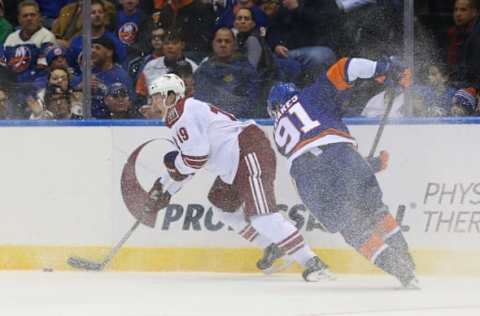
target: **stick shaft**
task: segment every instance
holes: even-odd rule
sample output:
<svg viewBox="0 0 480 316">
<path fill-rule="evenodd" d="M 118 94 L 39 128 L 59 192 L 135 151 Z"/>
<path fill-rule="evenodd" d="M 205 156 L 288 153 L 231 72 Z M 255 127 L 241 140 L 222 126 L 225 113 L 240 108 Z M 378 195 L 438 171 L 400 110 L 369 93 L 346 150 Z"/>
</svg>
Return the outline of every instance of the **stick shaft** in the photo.
<svg viewBox="0 0 480 316">
<path fill-rule="evenodd" d="M 117 253 L 119 250 L 130 237 L 135 230 L 137 229 L 140 224 L 140 220 L 136 220 L 132 227 L 131 227 L 119 242 L 112 248 L 110 252 L 102 262 L 102 264 L 104 267 L 109 264 L 112 259 Z"/>
<path fill-rule="evenodd" d="M 379 143 L 385 127 L 390 112 L 393 106 L 394 98 L 395 100 L 394 90 L 390 88 L 391 89 L 387 88 L 385 97 L 388 98 L 388 102 L 383 116 L 381 120 L 378 128 L 371 148 L 367 157 L 367 159 L 369 159 L 373 157 Z"/>
</svg>

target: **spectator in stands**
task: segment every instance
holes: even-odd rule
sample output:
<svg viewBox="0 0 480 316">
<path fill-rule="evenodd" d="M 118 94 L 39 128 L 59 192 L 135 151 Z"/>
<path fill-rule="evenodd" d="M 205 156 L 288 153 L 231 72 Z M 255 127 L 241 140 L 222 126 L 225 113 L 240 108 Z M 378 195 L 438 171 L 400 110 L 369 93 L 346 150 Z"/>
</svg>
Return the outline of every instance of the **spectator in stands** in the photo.
<svg viewBox="0 0 480 316">
<path fill-rule="evenodd" d="M 281 58 L 286 58 L 293 59 L 301 64 L 303 74 L 308 78 L 316 78 L 320 72 L 324 70 L 335 61 L 336 57 L 331 47 L 335 47 L 334 30 L 337 20 L 337 15 L 312 9 L 307 7 L 299 0 L 283 0 L 282 6 L 274 17 L 267 33 L 267 38 L 276 55 Z"/>
<path fill-rule="evenodd" d="M 8 91 L 4 86 L 0 85 L 0 118 L 1 120 L 10 119 L 10 116 L 8 102 Z"/>
<path fill-rule="evenodd" d="M 91 85 L 92 89 L 92 117 L 99 118 L 110 118 L 110 112 L 104 102 L 104 98 L 106 95 L 110 86 L 118 82 L 124 84 L 128 89 L 130 97 L 133 100 L 132 82 L 125 70 L 115 63 L 115 51 L 116 47 L 111 37 L 104 35 L 92 40 L 92 64 L 93 64 Z"/>
<path fill-rule="evenodd" d="M 63 7 L 71 2 L 70 0 L 54 0 L 56 1 L 48 0 L 37 0 L 37 1 L 39 5 L 43 23 L 48 29 L 52 29 L 51 28 L 53 22 L 58 16 L 62 7 Z"/>
<path fill-rule="evenodd" d="M 448 63 L 453 74 L 453 80 L 457 86 L 461 87 L 474 85 L 476 88 L 480 88 L 480 31 L 479 6 L 477 0 L 455 0 L 454 18 L 455 26 L 450 28 L 448 34 L 449 43 L 448 48 Z"/>
<path fill-rule="evenodd" d="M 473 30 L 478 17 L 478 11 L 475 5 L 475 0 L 455 0 L 455 6 L 453 14 L 453 20 L 456 24 L 448 30 L 448 65 L 455 67 L 459 65 L 461 61 L 462 53 L 461 49 L 467 39 Z"/>
<path fill-rule="evenodd" d="M 287 67 L 282 67 L 282 65 L 277 65 L 272 51 L 265 39 L 265 32 L 264 28 L 260 29 L 256 29 L 256 23 L 252 11 L 248 8 L 240 8 L 235 14 L 234 31 L 236 36 L 239 52 L 246 55 L 250 63 L 256 70 L 261 82 L 259 99 L 266 100 L 269 91 L 274 82 L 286 80 L 287 76 L 281 76 L 281 71 L 286 72 Z M 291 74 L 293 80 L 296 74 Z"/>
<path fill-rule="evenodd" d="M 32 82 L 47 65 L 45 53 L 46 48 L 56 44 L 55 37 L 49 30 L 42 26 L 38 4 L 33 0 L 24 0 L 18 4 L 18 18 L 20 25 L 20 29 L 9 35 L 6 40 L 3 47 L 4 57 L 8 66 L 15 75 L 17 82 Z"/>
<path fill-rule="evenodd" d="M 82 12 L 83 0 L 78 0 L 65 6 L 61 9 L 58 17 L 52 24 L 52 31 L 57 38 L 59 44 L 67 49 L 70 45 L 70 40 L 81 33 L 82 29 Z M 105 13 L 105 19 L 104 24 L 108 27 L 113 27 L 113 21 L 115 20 L 116 10 L 114 6 L 110 1 L 104 0 L 99 0 L 103 5 Z M 93 5 L 95 1 L 92 1 L 92 7 Z"/>
<path fill-rule="evenodd" d="M 70 74 L 67 68 L 65 67 L 59 66 L 55 66 L 57 67 L 53 67 L 49 74 L 48 79 L 48 85 L 54 85 L 59 87 L 65 92 L 71 89 L 71 85 Z"/>
<path fill-rule="evenodd" d="M 35 101 L 31 96 L 26 100 L 31 110 L 30 119 L 83 119 L 83 110 L 80 102 L 75 102 L 75 92 L 71 89 L 64 90 L 64 87 L 55 84 L 49 83 L 43 94 L 42 99 L 37 98 Z"/>
<path fill-rule="evenodd" d="M 11 92 L 11 82 L 9 77 L 10 73 L 5 67 L 0 67 L 0 119 L 4 120 L 5 119 L 11 119 L 15 118 L 12 110 L 12 106 L 10 101 L 9 96 Z"/>
<path fill-rule="evenodd" d="M 117 11 L 116 20 L 115 33 L 119 40 L 125 47 L 127 51 L 127 59 L 126 64 L 130 60 L 139 55 L 144 55 L 146 52 L 146 41 L 145 36 L 147 27 L 148 19 L 146 15 L 139 7 L 139 0 L 122 0 L 120 2 L 121 10 Z"/>
<path fill-rule="evenodd" d="M 251 11 L 256 22 L 258 28 L 265 27 L 269 26 L 269 20 L 267 15 L 262 11 L 260 7 L 255 4 L 255 1 L 251 0 L 238 0 L 235 5 L 227 8 L 226 9 L 221 16 L 217 19 L 216 24 L 216 28 L 224 27 L 233 28 L 235 20 L 235 15 L 239 9 L 244 8 L 249 8 Z"/>
<path fill-rule="evenodd" d="M 54 119 L 53 113 L 47 110 L 43 102 L 42 102 L 37 98 L 35 96 L 29 95 L 26 99 L 27 106 L 30 113 L 29 118 L 31 120 L 50 119 Z"/>
<path fill-rule="evenodd" d="M 156 27 L 151 31 L 150 42 L 150 47 L 151 45 L 150 53 L 144 56 L 138 56 L 130 61 L 127 67 L 130 76 L 134 82 L 136 82 L 140 73 L 142 72 L 146 64 L 152 60 L 163 56 L 163 39 L 165 35 L 165 30 L 160 27 Z"/>
<path fill-rule="evenodd" d="M 427 79 L 426 84 L 431 90 L 433 95 L 427 99 L 428 107 L 427 116 L 440 116 L 447 115 L 450 111 L 451 105 L 451 101 L 456 91 L 454 87 L 450 85 L 449 75 L 448 72 L 447 65 L 437 64 L 428 66 L 427 71 Z M 435 115 L 436 112 L 439 115 Z"/>
<path fill-rule="evenodd" d="M 451 116 L 468 116 L 479 115 L 479 110 L 477 106 L 478 98 L 477 93 L 478 95 L 478 90 L 472 87 L 464 89 L 461 89 L 457 91 L 452 99 Z"/>
<path fill-rule="evenodd" d="M 66 51 L 63 47 L 55 46 L 51 46 L 47 51 L 46 57 L 48 66 L 46 70 L 37 78 L 35 79 L 34 84 L 35 87 L 40 89 L 45 87 L 47 85 L 48 79 L 53 69 L 61 68 L 65 68 L 69 75 L 69 80 L 70 84 L 74 87 L 79 84 L 81 80 L 80 76 L 76 76 L 72 67 L 69 66 L 66 56 Z"/>
<path fill-rule="evenodd" d="M 4 16 L 5 11 L 4 7 L 3 0 L 0 0 L 0 45 L 4 43 L 8 35 L 14 31 L 13 27 L 11 24 Z"/>
<path fill-rule="evenodd" d="M 237 51 L 237 46 L 233 32 L 227 28 L 220 28 L 215 33 L 213 41 L 213 55 L 199 65 L 198 69 L 194 73 L 194 80 L 195 84 L 194 97 L 202 101 L 222 106 L 222 109 L 238 117 L 244 118 L 249 117 L 266 117 L 265 108 L 259 101 L 259 77 L 253 66 L 249 63 L 248 59 Z"/>
<path fill-rule="evenodd" d="M 201 0 L 175 0 L 171 1 L 162 1 L 165 3 L 159 14 L 159 19 L 163 28 L 168 29 L 176 28 L 182 30 L 183 38 L 185 42 L 185 55 L 193 60 L 197 63 L 210 54 L 211 50 L 210 44 L 211 40 L 211 34 L 213 34 L 216 16 L 211 3 L 205 3 Z"/>
<path fill-rule="evenodd" d="M 247 56 L 250 63 L 259 72 L 275 72 L 275 67 L 271 50 L 266 41 L 263 35 L 256 27 L 256 22 L 254 19 L 253 12 L 248 8 L 241 8 L 235 12 L 234 30 L 236 36 L 239 52 L 243 53 Z"/>
<path fill-rule="evenodd" d="M 106 94 L 104 101 L 107 107 L 110 112 L 110 119 L 125 119 L 138 118 L 138 114 L 134 110 L 134 106 L 129 94 L 128 88 L 124 84 L 120 83 L 115 83 L 108 88 L 107 96 Z"/>
<path fill-rule="evenodd" d="M 151 81 L 161 75 L 165 74 L 171 71 L 179 61 L 184 60 L 188 62 L 191 65 L 194 73 L 198 66 L 194 61 L 184 56 L 184 52 L 185 43 L 179 30 L 170 30 L 165 33 L 163 40 L 163 56 L 152 60 L 146 64 L 137 81 L 136 86 L 136 93 L 142 96 L 147 96 L 147 88 Z"/>
<path fill-rule="evenodd" d="M 48 86 L 45 96 L 45 103 L 46 111 L 52 113 L 54 119 L 83 119 L 83 110 L 81 106 L 72 102 L 73 95 L 73 91 L 71 90 L 64 91 L 62 87 L 53 84 Z"/>
<path fill-rule="evenodd" d="M 125 60 L 127 55 L 126 49 L 115 35 L 111 32 L 107 30 L 105 11 L 105 4 L 100 0 L 92 0 L 91 4 L 92 36 L 93 39 L 102 37 L 104 35 L 110 38 L 115 46 L 116 60 L 120 62 Z M 80 68 L 82 55 L 81 55 L 83 44 L 83 36 L 79 35 L 72 39 L 68 51 L 68 60 L 70 65 L 75 69 L 76 73 L 82 72 Z"/>
<path fill-rule="evenodd" d="M 171 73 L 173 73 L 177 75 L 184 81 L 185 85 L 185 95 L 188 96 L 193 96 L 194 90 L 193 68 L 191 64 L 184 60 L 177 62 L 175 66 L 172 69 Z"/>
</svg>

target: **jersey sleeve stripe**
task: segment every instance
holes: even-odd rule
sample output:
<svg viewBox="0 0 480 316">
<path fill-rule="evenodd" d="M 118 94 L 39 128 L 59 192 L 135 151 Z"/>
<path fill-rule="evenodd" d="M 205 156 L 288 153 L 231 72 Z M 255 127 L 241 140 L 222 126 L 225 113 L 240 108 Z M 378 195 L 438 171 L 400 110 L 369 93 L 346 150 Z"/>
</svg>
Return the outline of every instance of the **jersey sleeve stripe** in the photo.
<svg viewBox="0 0 480 316">
<path fill-rule="evenodd" d="M 292 155 L 306 145 L 328 135 L 335 135 L 345 137 L 350 139 L 354 139 L 349 133 L 338 130 L 333 128 L 330 128 L 323 131 L 319 134 L 313 137 L 306 139 L 301 142 L 297 144 L 291 152 L 290 156 Z"/>
<path fill-rule="evenodd" d="M 332 66 L 329 69 L 327 73 L 327 77 L 331 83 L 335 86 L 337 90 L 345 90 L 351 88 L 351 86 L 348 82 L 347 73 L 347 69 L 350 58 L 342 58 L 336 63 Z"/>
<path fill-rule="evenodd" d="M 208 156 L 197 156 L 199 157 L 188 156 L 182 155 L 182 159 L 187 166 L 194 169 L 200 169 L 205 165 L 208 160 Z"/>
</svg>

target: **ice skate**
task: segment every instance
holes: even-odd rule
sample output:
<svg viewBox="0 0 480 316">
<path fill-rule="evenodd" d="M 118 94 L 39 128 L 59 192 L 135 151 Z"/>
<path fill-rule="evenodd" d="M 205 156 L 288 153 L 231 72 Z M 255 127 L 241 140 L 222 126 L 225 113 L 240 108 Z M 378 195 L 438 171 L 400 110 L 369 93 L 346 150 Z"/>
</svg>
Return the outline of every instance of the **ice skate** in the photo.
<svg viewBox="0 0 480 316">
<path fill-rule="evenodd" d="M 401 290 L 402 289 L 407 290 L 419 290 L 421 289 L 419 281 L 416 277 L 412 277 L 414 278 L 410 278 L 408 281 L 402 282 L 401 280 L 402 286 Z"/>
<path fill-rule="evenodd" d="M 257 268 L 267 275 L 285 270 L 293 264 L 294 260 L 286 256 L 282 250 L 274 243 L 272 243 L 266 248 L 264 250 L 262 258 L 258 260 L 256 264 Z"/>
<path fill-rule="evenodd" d="M 325 280 L 334 280 L 335 276 L 331 273 L 327 265 L 323 262 L 321 260 L 317 255 L 307 261 L 305 266 L 305 270 L 303 271 L 302 276 L 306 282 L 315 282 Z"/>
</svg>

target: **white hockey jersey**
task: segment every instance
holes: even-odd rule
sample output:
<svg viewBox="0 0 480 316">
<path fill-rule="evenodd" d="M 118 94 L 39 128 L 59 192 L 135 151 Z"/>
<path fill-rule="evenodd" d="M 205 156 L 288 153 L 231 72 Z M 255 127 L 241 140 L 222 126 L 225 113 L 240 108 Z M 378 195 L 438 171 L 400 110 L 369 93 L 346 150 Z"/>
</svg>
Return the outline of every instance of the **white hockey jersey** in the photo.
<svg viewBox="0 0 480 316">
<path fill-rule="evenodd" d="M 183 174 L 191 174 L 196 172 L 204 166 L 211 173 L 219 176 L 225 183 L 232 184 L 238 168 L 240 151 L 238 137 L 242 130 L 252 124 L 256 124 L 252 120 L 244 122 L 238 121 L 234 116 L 211 105 L 192 98 L 188 98 L 179 101 L 176 106 L 170 109 L 167 113 L 165 121 L 166 125 L 171 129 L 172 137 L 176 144 L 181 154 L 176 157 L 175 164 L 176 168 Z"/>
</svg>

